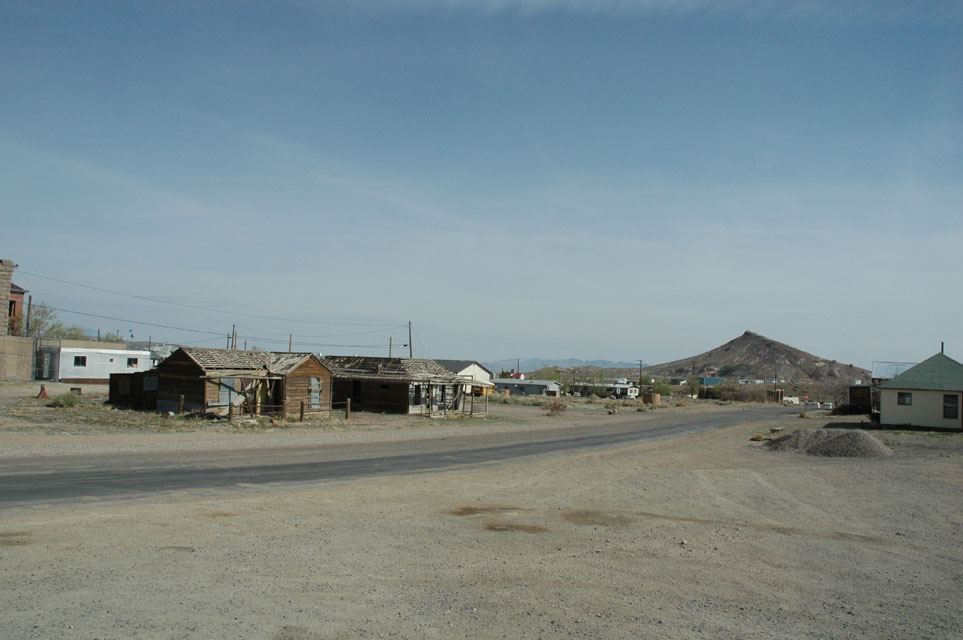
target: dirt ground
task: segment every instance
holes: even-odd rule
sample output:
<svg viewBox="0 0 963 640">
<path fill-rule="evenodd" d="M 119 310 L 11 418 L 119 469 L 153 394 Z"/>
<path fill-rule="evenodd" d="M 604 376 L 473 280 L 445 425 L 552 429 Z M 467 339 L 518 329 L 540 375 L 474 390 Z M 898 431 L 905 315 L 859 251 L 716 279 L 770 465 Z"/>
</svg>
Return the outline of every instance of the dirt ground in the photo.
<svg viewBox="0 0 963 640">
<path fill-rule="evenodd" d="M 626 446 L 549 455 L 450 471 L 248 490 L 184 492 L 144 499 L 5 509 L 0 515 L 0 634 L 12 638 L 547 638 L 959 638 L 963 632 L 963 436 L 878 432 L 895 451 L 891 457 L 866 459 L 819 458 L 791 452 L 771 453 L 748 438 L 771 428 L 819 428 L 826 417 L 740 425 L 729 429 Z M 202 447 L 251 446 L 299 438 L 311 442 L 420 437 L 481 429 L 526 429 L 563 424 L 531 407 L 501 407 L 492 422 L 301 429 L 236 433 L 218 425 L 193 432 L 86 433 L 87 427 L 30 428 L 30 419 L 10 415 L 0 412 L 0 450 L 7 456 L 100 451 L 120 442 L 121 450 L 142 450 L 182 442 Z M 573 422 L 628 418 L 585 409 L 562 418 Z M 672 411 L 706 411 L 712 408 L 689 406 Z M 0 389 L 8 398 L 26 393 Z"/>
</svg>

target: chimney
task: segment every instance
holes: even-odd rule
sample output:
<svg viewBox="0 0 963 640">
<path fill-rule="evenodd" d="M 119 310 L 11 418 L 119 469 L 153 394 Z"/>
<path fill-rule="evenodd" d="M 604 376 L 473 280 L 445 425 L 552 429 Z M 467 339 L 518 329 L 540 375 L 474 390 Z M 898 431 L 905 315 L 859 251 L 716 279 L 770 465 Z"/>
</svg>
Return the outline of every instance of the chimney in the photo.
<svg viewBox="0 0 963 640">
<path fill-rule="evenodd" d="M 9 334 L 9 299 L 13 272 L 16 266 L 13 261 L 4 259 L 0 261 L 0 321 L 2 321 L 2 330 L 0 330 L 0 335 L 5 335 Z"/>
</svg>

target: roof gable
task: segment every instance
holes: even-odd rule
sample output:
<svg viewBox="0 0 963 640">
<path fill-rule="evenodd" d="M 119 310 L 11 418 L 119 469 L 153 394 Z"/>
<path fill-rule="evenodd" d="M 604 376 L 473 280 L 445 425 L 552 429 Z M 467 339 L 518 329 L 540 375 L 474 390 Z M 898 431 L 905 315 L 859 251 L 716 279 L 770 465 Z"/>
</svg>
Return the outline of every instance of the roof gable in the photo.
<svg viewBox="0 0 963 640">
<path fill-rule="evenodd" d="M 880 385 L 881 388 L 898 389 L 941 390 L 963 390 L 963 365 L 940 352 L 892 379 Z"/>
<path fill-rule="evenodd" d="M 477 366 L 488 373 L 489 375 L 493 375 L 492 371 L 476 361 L 470 360 L 437 359 L 436 359 L 435 362 L 453 373 L 459 373 L 473 365 Z"/>
</svg>

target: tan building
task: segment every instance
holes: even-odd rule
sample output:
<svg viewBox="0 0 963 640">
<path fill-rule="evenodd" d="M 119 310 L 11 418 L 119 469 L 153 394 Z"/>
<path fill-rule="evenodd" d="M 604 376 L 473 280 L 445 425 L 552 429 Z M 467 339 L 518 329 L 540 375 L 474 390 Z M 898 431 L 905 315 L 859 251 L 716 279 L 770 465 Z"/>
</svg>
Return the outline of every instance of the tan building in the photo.
<svg viewBox="0 0 963 640">
<path fill-rule="evenodd" d="M 963 430 L 963 414 L 960 407 L 963 402 L 963 365 L 940 352 L 880 385 L 881 402 L 880 409 L 880 420 L 881 424 L 897 426 L 904 425 L 931 428 Z"/>
</svg>

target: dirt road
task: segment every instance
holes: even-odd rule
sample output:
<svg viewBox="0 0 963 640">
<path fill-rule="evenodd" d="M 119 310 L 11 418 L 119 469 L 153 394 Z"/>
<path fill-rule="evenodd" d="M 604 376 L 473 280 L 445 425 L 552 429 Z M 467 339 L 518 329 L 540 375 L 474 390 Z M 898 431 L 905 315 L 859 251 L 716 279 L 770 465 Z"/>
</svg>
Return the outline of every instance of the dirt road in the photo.
<svg viewBox="0 0 963 640">
<path fill-rule="evenodd" d="M 613 448 L 548 455 L 457 470 L 225 492 L 214 490 L 186 491 L 153 498 L 102 503 L 3 509 L 0 516 L 0 627 L 9 638 L 432 638 L 475 637 L 844 638 L 957 638 L 963 631 L 960 596 L 963 585 L 963 443 L 959 436 L 890 435 L 893 457 L 868 459 L 835 459 L 763 451 L 748 437 L 774 424 L 743 424 L 716 431 Z M 786 418 L 780 426 L 818 427 L 818 421 Z"/>
</svg>

